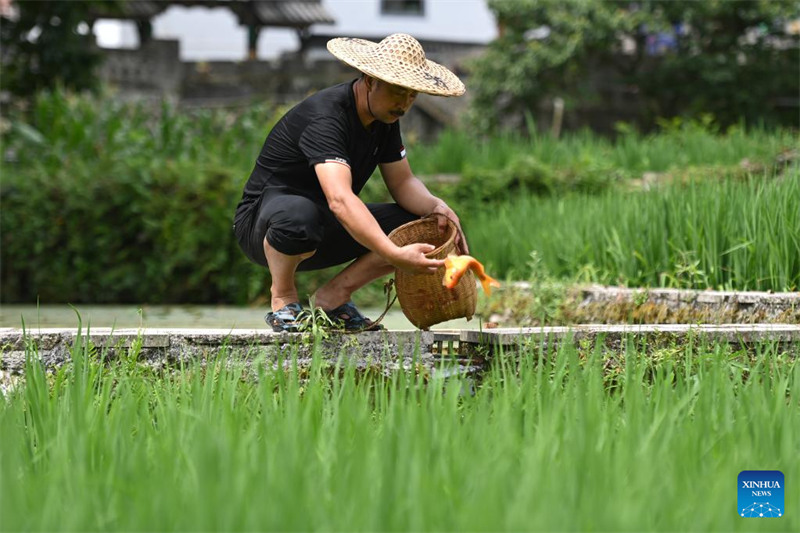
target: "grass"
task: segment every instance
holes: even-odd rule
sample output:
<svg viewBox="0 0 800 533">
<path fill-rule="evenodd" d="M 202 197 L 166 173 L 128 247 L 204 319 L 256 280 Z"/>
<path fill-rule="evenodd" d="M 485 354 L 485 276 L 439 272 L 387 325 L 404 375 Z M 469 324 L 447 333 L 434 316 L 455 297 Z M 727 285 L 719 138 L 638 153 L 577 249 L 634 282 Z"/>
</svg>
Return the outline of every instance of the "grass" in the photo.
<svg viewBox="0 0 800 533">
<path fill-rule="evenodd" d="M 462 214 L 472 251 L 488 265 L 489 271 L 501 276 L 526 277 L 523 265 L 530 263 L 530 253 L 535 252 L 545 272 L 558 278 L 583 278 L 587 281 L 635 286 L 662 286 L 678 288 L 791 291 L 800 288 L 800 168 L 795 166 L 778 178 L 762 176 L 743 181 L 700 181 L 678 186 L 664 186 L 654 191 L 637 193 L 612 191 L 597 195 L 574 194 L 556 198 L 520 195 L 490 210 Z"/>
<path fill-rule="evenodd" d="M 604 138 L 587 130 L 568 133 L 558 139 L 530 128 L 528 135 L 507 133 L 484 139 L 478 138 L 467 130 L 447 130 L 431 145 L 410 142 L 409 158 L 415 171 L 422 175 L 440 173 L 463 173 L 471 168 L 502 169 L 519 156 L 531 157 L 542 164 L 562 169 L 573 167 L 580 169 L 598 165 L 636 177 L 645 172 L 662 172 L 694 166 L 739 165 L 744 158 L 753 163 L 772 164 L 775 157 L 782 152 L 797 147 L 797 131 L 788 130 L 766 130 L 756 127 L 746 128 L 740 125 L 722 131 L 711 121 L 676 119 L 661 121 L 661 126 L 654 132 L 642 134 L 623 124 L 618 125 L 619 133 L 615 139 Z"/>
<path fill-rule="evenodd" d="M 220 360 L 188 365 L 171 374 L 160 374 L 135 364 L 136 349 L 125 359 L 102 367 L 88 348 L 78 341 L 73 351 L 73 366 L 49 376 L 29 357 L 26 384 L 0 403 L 0 530 L 35 530 L 522 530 L 797 531 L 800 424 L 800 366 L 767 344 L 752 357 L 718 345 L 675 347 L 648 354 L 631 345 L 620 359 L 597 351 L 581 352 L 566 346 L 553 353 L 524 346 L 518 360 L 500 356 L 471 396 L 468 382 L 396 374 L 390 379 L 359 375 L 350 367 L 333 377 L 317 354 L 309 372 L 274 373 Z M 786 515 L 780 519 L 752 521 L 737 516 L 736 477 L 744 469 L 779 469 L 786 475 Z"/>
</svg>

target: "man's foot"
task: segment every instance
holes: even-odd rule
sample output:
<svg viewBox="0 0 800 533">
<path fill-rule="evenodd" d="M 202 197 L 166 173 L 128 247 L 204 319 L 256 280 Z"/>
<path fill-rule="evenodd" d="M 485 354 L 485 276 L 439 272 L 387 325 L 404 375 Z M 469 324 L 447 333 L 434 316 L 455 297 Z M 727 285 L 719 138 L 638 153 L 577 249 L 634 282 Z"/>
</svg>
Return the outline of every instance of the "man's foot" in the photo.
<svg viewBox="0 0 800 533">
<path fill-rule="evenodd" d="M 371 320 L 365 317 L 355 306 L 352 301 L 350 301 L 340 306 L 325 313 L 335 323 L 339 325 L 348 332 L 359 331 L 372 331 L 385 330 L 384 326 L 380 324 L 376 324 Z"/>
<path fill-rule="evenodd" d="M 289 304 L 274 312 L 268 312 L 265 316 L 266 323 L 272 327 L 273 331 L 278 332 L 297 332 L 302 324 L 305 313 L 300 303 L 297 302 Z"/>
</svg>

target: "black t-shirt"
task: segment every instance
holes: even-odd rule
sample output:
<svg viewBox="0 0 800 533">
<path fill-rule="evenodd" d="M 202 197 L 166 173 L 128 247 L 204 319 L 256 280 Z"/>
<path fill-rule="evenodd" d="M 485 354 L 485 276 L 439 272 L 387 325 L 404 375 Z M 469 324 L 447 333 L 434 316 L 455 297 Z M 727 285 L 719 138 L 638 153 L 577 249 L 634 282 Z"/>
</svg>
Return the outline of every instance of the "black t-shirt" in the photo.
<svg viewBox="0 0 800 533">
<path fill-rule="evenodd" d="M 326 204 L 325 197 L 314 169 L 314 164 L 334 161 L 347 164 L 351 171 L 353 192 L 358 194 L 379 163 L 396 162 L 405 156 L 398 122 L 387 124 L 377 121 L 373 122 L 368 130 L 360 123 L 351 81 L 322 90 L 297 105 L 283 116 L 268 135 L 244 189 L 240 208 L 257 200 L 263 192 L 279 194 L 298 194 Z"/>
</svg>

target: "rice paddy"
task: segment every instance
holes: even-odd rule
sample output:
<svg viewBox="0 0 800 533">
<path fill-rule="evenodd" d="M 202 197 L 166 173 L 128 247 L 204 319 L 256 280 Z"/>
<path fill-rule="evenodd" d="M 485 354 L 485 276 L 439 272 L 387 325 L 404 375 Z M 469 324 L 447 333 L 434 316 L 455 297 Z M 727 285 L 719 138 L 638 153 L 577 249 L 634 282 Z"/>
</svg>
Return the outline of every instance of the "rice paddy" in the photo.
<svg viewBox="0 0 800 533">
<path fill-rule="evenodd" d="M 463 223 L 473 252 L 498 277 L 509 279 L 528 279 L 530 255 L 534 251 L 544 267 L 538 274 L 557 280 L 684 288 L 787 291 L 800 287 L 800 210 L 797 129 L 767 129 L 744 123 L 723 130 L 711 120 L 663 120 L 656 131 L 640 133 L 621 123 L 612 139 L 581 130 L 554 138 L 530 123 L 526 131 L 482 137 L 465 129 L 446 130 L 431 144 L 407 135 L 409 163 L 437 194 L 453 206 Z M 247 262 L 230 231 L 231 217 L 264 136 L 282 112 L 266 104 L 232 110 L 185 110 L 165 101 L 160 107 L 127 102 L 103 94 L 101 100 L 59 91 L 40 94 L 27 110 L 12 108 L 3 132 L 4 160 L 2 227 L 3 274 L 0 297 L 6 302 L 141 304 L 205 303 L 246 305 L 264 298 L 265 271 Z M 333 274 L 329 271 L 299 275 L 300 295 L 310 294 Z M 377 176 L 370 180 L 362 196 L 367 201 L 390 201 L 385 185 Z M 360 304 L 378 306 L 382 301 L 381 285 L 360 298 Z M 456 173 L 461 179 L 438 183 L 433 175 Z"/>
<path fill-rule="evenodd" d="M 210 530 L 626 531 L 800 531 L 800 366 L 787 348 L 765 342 L 749 353 L 720 344 L 663 347 L 627 345 L 621 354 L 565 344 L 554 350 L 529 345 L 497 357 L 480 379 L 399 372 L 387 378 L 344 367 L 332 372 L 317 347 L 311 368 L 276 372 L 235 360 L 223 349 L 214 360 L 158 371 L 139 363 L 136 345 L 124 358 L 110 362 L 78 341 L 69 367 L 46 373 L 30 345 L 24 383 L 0 394 L 0 531 Z M 647 287 L 789 291 L 800 288 L 800 171 L 791 158 L 798 132 L 738 127 L 722 132 L 707 124 L 675 121 L 646 136 L 621 126 L 614 142 L 581 131 L 556 139 L 534 132 L 480 140 L 463 131 L 448 131 L 431 147 L 408 140 L 411 163 L 418 174 L 462 173 L 465 193 L 442 186 L 442 198 L 453 198 L 474 252 L 494 275 L 508 279 L 534 278 L 539 316 L 552 317 L 567 284 L 580 281 Z M 4 239 L 3 252 L 23 275 L 3 284 L 20 301 L 51 293 L 74 301 L 144 301 L 151 297 L 248 303 L 264 293 L 263 271 L 249 272 L 229 232 L 229 220 L 254 154 L 277 114 L 257 107 L 238 114 L 184 113 L 165 104 L 155 116 L 148 110 L 56 94 L 42 97 L 32 110 L 32 126 L 17 120 L 7 134 L 9 184 L 4 185 Z M 786 478 L 785 516 L 767 520 L 742 519 L 737 508 L 737 474 L 744 470 L 781 470 Z M 196 204 L 199 223 L 165 223 L 163 212 L 185 213 L 186 197 Z M 551 180 L 558 185 L 533 195 L 523 178 Z M 469 196 L 488 184 L 495 188 L 491 203 Z M 671 182 L 642 186 L 644 174 L 668 175 Z M 514 189 L 480 178 L 485 175 L 516 180 Z"/>
<path fill-rule="evenodd" d="M 732 351 L 727 345 L 677 346 L 654 351 L 630 344 L 621 355 L 563 345 L 557 351 L 531 346 L 498 357 L 480 381 L 399 373 L 389 378 L 358 373 L 350 366 L 333 373 L 316 358 L 309 371 L 278 372 L 220 359 L 159 373 L 136 364 L 136 348 L 124 359 L 104 364 L 82 342 L 75 343 L 72 366 L 50 375 L 30 357 L 25 382 L 0 402 L 0 530 L 436 530 L 515 530 L 792 531 L 800 527 L 797 517 L 800 440 L 800 364 L 776 345 L 762 345 L 753 353 Z M 736 488 L 738 472 L 746 470 L 782 470 L 786 479 L 786 515 L 775 520 L 742 519 L 737 513 Z"/>
<path fill-rule="evenodd" d="M 597 195 L 578 194 L 555 198 L 520 195 L 491 210 L 464 214 L 471 248 L 480 252 L 493 272 L 517 279 L 530 275 L 524 266 L 531 263 L 531 253 L 535 253 L 544 273 L 560 278 L 581 278 L 585 281 L 632 286 L 704 289 L 794 291 L 800 286 L 800 167 L 796 166 L 779 177 L 754 177 L 748 180 L 699 181 L 681 185 L 665 186 L 652 191 L 622 194 L 615 190 Z"/>
</svg>

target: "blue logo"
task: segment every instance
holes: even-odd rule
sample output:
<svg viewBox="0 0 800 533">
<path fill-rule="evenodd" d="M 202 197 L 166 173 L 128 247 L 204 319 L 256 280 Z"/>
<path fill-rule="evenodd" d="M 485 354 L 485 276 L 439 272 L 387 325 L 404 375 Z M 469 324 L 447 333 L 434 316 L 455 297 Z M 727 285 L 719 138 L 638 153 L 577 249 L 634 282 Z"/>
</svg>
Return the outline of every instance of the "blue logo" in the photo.
<svg viewBox="0 0 800 533">
<path fill-rule="evenodd" d="M 781 517 L 785 514 L 784 503 L 784 474 L 779 471 L 746 471 L 739 472 L 738 479 L 738 514 L 742 517 L 766 518 L 771 517 Z"/>
</svg>

